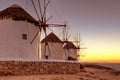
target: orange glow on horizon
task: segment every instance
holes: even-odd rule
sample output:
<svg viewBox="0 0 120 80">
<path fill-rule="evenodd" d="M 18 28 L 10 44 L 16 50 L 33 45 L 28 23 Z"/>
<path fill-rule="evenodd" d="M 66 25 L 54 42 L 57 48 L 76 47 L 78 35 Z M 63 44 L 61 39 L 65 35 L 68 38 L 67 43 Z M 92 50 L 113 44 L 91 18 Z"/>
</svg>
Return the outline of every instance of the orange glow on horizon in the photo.
<svg viewBox="0 0 120 80">
<path fill-rule="evenodd" d="M 106 54 L 102 55 L 104 54 L 99 55 L 101 54 L 96 55 L 95 56 L 93 52 L 92 54 L 89 54 L 84 57 L 81 57 L 80 61 L 85 62 L 109 62 L 116 63 L 120 63 L 120 54 L 118 55 L 119 54 L 114 54 L 114 56 L 111 52 L 111 54 Z"/>
<path fill-rule="evenodd" d="M 120 63 L 120 60 L 118 59 L 102 59 L 104 60 L 100 59 L 82 59 L 81 62 L 102 62 L 115 63 Z"/>
<path fill-rule="evenodd" d="M 116 63 L 120 63 L 120 46 L 119 48 L 120 43 L 117 43 L 120 41 L 115 40 L 117 41 L 113 41 L 106 38 L 108 37 L 102 39 L 102 40 L 98 38 L 96 40 L 92 40 L 86 39 L 87 45 L 87 49 L 85 54 L 87 55 L 83 57 L 81 57 L 80 61 L 83 62 L 109 62 Z M 81 53 L 82 55 L 82 52 Z"/>
</svg>

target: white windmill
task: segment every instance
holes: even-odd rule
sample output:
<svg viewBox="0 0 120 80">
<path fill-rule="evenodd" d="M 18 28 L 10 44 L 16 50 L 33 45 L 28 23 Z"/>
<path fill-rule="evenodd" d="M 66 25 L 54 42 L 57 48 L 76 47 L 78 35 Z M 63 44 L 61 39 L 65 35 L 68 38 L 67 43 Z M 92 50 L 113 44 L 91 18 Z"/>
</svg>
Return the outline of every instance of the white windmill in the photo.
<svg viewBox="0 0 120 80">
<path fill-rule="evenodd" d="M 80 37 L 80 33 L 77 33 L 77 36 L 73 38 L 75 38 L 75 41 L 74 42 L 76 43 L 77 51 L 78 55 L 77 53 L 77 58 L 80 62 L 81 57 L 87 56 L 84 54 L 86 53 L 81 52 L 85 49 L 87 49 L 87 47 L 83 47 L 83 45 L 82 41 Z"/>
<path fill-rule="evenodd" d="M 34 2 L 34 0 L 31 0 L 35 11 L 37 16 L 39 20 L 39 22 L 38 20 L 39 24 L 38 27 L 39 25 L 39 30 L 34 37 L 31 42 L 31 45 L 33 43 L 36 38 L 36 36 L 40 34 L 41 37 L 41 32 L 43 31 L 45 35 L 46 38 L 48 34 L 47 33 L 47 29 L 51 29 L 48 27 L 66 27 L 65 23 L 64 25 L 58 24 L 52 24 L 54 23 L 49 24 L 48 22 L 52 17 L 53 16 L 47 17 L 46 11 L 49 4 L 51 0 L 35 0 L 38 2 L 39 8 L 39 12 L 38 12 Z M 45 42 L 44 47 L 45 45 L 44 50 L 45 51 L 40 53 L 43 54 L 44 54 L 47 59 L 48 54 L 47 56 L 46 53 L 47 52 L 49 52 L 49 56 L 51 53 L 50 44 L 47 43 L 49 42 Z"/>
<path fill-rule="evenodd" d="M 36 39 L 34 43 L 32 44 L 30 44 L 30 43 L 32 39 L 36 33 L 37 32 L 41 29 L 38 28 L 38 22 L 29 14 L 22 8 L 19 5 L 15 4 L 1 11 L 0 12 L 0 38 L 1 36 L 0 41 L 0 58 L 37 58 L 38 56 L 38 49 L 39 39 L 39 35 L 36 36 Z"/>
<path fill-rule="evenodd" d="M 69 39 L 70 35 L 68 34 L 68 30 L 70 29 L 65 30 L 67 29 L 65 27 L 63 31 L 64 38 L 63 39 L 64 45 L 63 50 L 64 48 L 64 52 L 66 56 L 67 61 L 68 60 L 77 60 L 77 48 L 74 44 L 72 40 L 71 42 Z"/>
</svg>

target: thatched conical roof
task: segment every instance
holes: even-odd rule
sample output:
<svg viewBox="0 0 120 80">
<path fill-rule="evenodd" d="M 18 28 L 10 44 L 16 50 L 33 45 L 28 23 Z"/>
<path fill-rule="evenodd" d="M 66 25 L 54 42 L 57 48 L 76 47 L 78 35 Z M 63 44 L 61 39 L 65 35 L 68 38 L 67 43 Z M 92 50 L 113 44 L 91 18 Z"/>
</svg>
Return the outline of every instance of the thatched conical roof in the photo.
<svg viewBox="0 0 120 80">
<path fill-rule="evenodd" d="M 77 47 L 71 42 L 69 40 L 63 48 L 66 49 L 77 49 Z"/>
<path fill-rule="evenodd" d="M 34 24 L 37 25 L 38 23 L 35 19 L 22 8 L 18 5 L 16 4 L 13 5 L 7 8 L 2 11 L 0 11 L 0 19 L 10 19 L 10 18 L 17 21 L 26 21 Z"/>
<path fill-rule="evenodd" d="M 62 43 L 62 42 L 53 32 L 51 33 L 44 38 L 41 42 L 42 43 L 49 42 L 58 43 Z"/>
</svg>

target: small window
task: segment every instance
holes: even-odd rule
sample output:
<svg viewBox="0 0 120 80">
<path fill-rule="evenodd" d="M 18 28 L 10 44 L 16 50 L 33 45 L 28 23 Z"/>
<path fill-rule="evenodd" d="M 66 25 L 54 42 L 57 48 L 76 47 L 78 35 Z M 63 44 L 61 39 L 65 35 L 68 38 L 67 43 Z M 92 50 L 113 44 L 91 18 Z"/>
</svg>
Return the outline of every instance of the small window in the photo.
<svg viewBox="0 0 120 80">
<path fill-rule="evenodd" d="M 45 45 L 46 47 L 48 44 L 48 42 L 46 42 Z"/>
<path fill-rule="evenodd" d="M 22 39 L 27 40 L 27 34 L 22 34 Z"/>
</svg>

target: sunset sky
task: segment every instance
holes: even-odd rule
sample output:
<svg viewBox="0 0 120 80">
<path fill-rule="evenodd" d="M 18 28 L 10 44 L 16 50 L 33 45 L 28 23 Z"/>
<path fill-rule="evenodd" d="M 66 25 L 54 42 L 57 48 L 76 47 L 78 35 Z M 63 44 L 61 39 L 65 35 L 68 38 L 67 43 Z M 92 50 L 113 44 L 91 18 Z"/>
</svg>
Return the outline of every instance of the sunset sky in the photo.
<svg viewBox="0 0 120 80">
<path fill-rule="evenodd" d="M 49 22 L 62 23 L 66 22 L 70 28 L 69 32 L 72 37 L 72 35 L 74 36 L 77 34 L 75 33 L 80 33 L 82 39 L 83 45 L 81 46 L 86 47 L 87 47 L 87 50 L 83 50 L 85 51 L 86 56 L 81 58 L 82 61 L 88 61 L 110 62 L 120 62 L 120 0 L 51 0 L 51 2 L 48 9 L 48 14 L 53 16 L 53 19 Z M 13 4 L 18 4 L 30 13 L 34 18 L 38 19 L 36 15 L 30 0 L 0 0 L 0 11 L 8 7 Z M 59 30 L 55 29 L 53 30 L 57 30 L 57 31 Z"/>
</svg>

